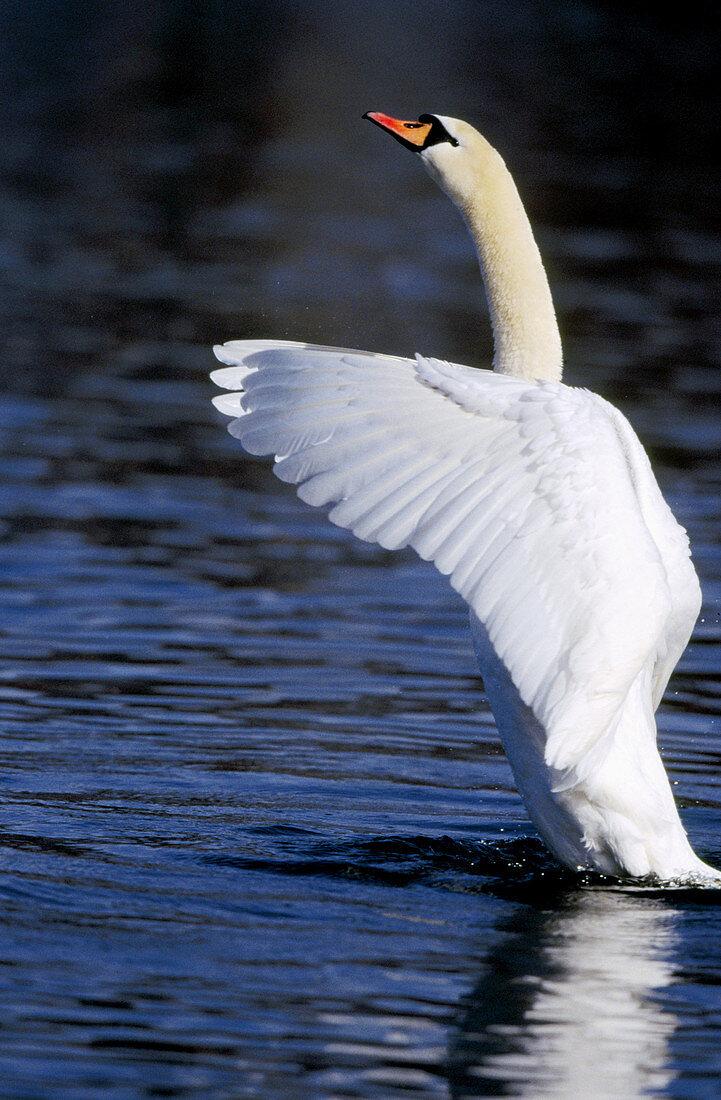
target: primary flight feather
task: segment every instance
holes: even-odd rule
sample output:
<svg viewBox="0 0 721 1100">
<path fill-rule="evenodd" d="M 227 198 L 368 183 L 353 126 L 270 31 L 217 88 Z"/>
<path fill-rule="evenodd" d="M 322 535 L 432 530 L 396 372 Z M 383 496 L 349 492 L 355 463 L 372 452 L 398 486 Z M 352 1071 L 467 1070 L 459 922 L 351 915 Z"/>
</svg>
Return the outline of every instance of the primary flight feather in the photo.
<svg viewBox="0 0 721 1100">
<path fill-rule="evenodd" d="M 656 745 L 655 710 L 699 614 L 700 591 L 686 536 L 663 499 L 644 450 L 624 416 L 597 395 L 562 384 L 560 338 L 543 265 L 515 185 L 498 153 L 468 123 L 432 114 L 407 123 L 374 112 L 366 116 L 416 153 L 463 214 L 477 247 L 494 331 L 494 371 L 474 369 L 416 355 L 415 360 L 283 341 L 232 341 L 214 349 L 225 367 L 212 373 L 213 381 L 230 392 L 215 398 L 216 407 L 233 418 L 229 428 L 251 454 L 275 454 L 275 472 L 311 505 L 331 505 L 331 521 L 389 549 L 411 546 L 441 571 L 470 606 L 474 645 L 494 717 L 527 810 L 549 848 L 566 866 L 623 876 L 702 881 L 721 880 L 721 876 L 692 853 Z"/>
</svg>

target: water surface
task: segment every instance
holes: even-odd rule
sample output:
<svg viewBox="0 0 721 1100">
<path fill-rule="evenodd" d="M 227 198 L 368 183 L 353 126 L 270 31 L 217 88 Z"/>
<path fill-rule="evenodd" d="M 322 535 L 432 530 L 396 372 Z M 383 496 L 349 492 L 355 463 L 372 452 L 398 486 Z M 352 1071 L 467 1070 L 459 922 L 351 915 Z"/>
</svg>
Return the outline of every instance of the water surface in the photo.
<svg viewBox="0 0 721 1100">
<path fill-rule="evenodd" d="M 0 846 L 0 1092 L 9 1098 L 262 1097 L 715 1097 L 721 1081 L 721 912 L 718 892 L 628 888 L 559 871 L 528 825 L 476 674 L 463 605 L 426 563 L 359 543 L 299 503 L 262 462 L 245 457 L 210 407 L 211 343 L 238 336 L 282 336 L 487 364 L 491 346 L 473 253 L 457 215 L 416 165 L 359 118 L 369 108 L 405 115 L 433 109 L 474 120 L 502 150 L 522 186 L 553 280 L 571 381 L 596 388 L 627 412 L 650 450 L 664 490 L 690 535 L 704 591 L 704 611 L 658 715 L 662 749 L 694 847 L 721 866 L 721 571 L 718 162 L 718 33 L 692 18 L 669 24 L 638 11 L 621 25 L 611 5 L 402 4 L 315 5 L 167 3 L 93 5 L 61 14 L 51 5 L 6 3 L 0 192 L 0 262 L 4 381 L 0 410 Z"/>
</svg>

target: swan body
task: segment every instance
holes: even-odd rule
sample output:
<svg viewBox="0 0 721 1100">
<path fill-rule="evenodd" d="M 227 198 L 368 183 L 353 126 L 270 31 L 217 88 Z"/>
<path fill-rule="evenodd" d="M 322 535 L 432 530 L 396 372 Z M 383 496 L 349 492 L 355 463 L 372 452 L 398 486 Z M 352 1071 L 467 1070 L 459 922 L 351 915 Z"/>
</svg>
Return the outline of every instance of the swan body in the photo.
<svg viewBox="0 0 721 1100">
<path fill-rule="evenodd" d="M 214 349 L 224 366 L 212 379 L 227 392 L 213 399 L 248 453 L 275 455 L 275 473 L 312 506 L 330 505 L 331 521 L 389 549 L 411 546 L 440 570 L 469 605 L 475 650 L 497 726 L 529 815 L 549 847 L 564 865 L 621 876 L 721 882 L 721 875 L 692 853 L 656 744 L 655 710 L 697 619 L 701 596 L 686 537 L 661 495 L 646 455 L 626 418 L 599 396 L 561 383 L 561 345 L 545 271 L 515 185 L 499 154 L 467 123 L 430 114 L 410 124 L 373 113 L 367 117 L 414 151 L 458 207 L 476 243 L 494 330 L 494 371 L 480 370 L 416 355 L 415 360 L 274 340 L 232 341 Z"/>
</svg>

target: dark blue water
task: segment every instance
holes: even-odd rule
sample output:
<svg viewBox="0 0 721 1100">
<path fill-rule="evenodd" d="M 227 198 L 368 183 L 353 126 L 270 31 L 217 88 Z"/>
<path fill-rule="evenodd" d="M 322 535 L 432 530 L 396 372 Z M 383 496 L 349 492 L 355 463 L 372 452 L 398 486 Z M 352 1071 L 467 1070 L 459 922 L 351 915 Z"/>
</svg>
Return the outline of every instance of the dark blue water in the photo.
<svg viewBox="0 0 721 1100">
<path fill-rule="evenodd" d="M 358 543 L 300 504 L 263 463 L 245 458 L 210 407 L 211 343 L 242 336 L 281 336 L 486 364 L 491 345 L 473 253 L 457 214 L 412 161 L 359 118 L 369 108 L 411 117 L 426 109 L 468 117 L 503 151 L 526 197 L 552 277 L 572 381 L 595 388 L 626 411 L 649 447 L 666 494 L 689 530 L 705 596 L 701 620 L 659 712 L 662 748 L 694 847 L 721 866 L 721 383 L 718 30 L 691 8 L 673 19 L 603 4 L 397 3 L 92 3 L 70 6 L 3 3 L 0 110 L 0 260 L 3 384 L 0 408 L 0 1096 L 11 1098 L 289 1098 L 718 1096 L 721 1085 L 721 906 L 718 892 L 632 889 L 559 871 L 529 827 L 476 676 L 463 605 L 426 564 Z"/>
</svg>

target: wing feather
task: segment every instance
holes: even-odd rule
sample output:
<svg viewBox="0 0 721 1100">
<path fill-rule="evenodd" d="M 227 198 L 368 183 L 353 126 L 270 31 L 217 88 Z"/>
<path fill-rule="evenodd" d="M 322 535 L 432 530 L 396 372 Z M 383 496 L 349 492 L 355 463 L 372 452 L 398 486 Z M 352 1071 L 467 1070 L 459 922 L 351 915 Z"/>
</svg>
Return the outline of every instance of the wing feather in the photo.
<svg viewBox="0 0 721 1100">
<path fill-rule="evenodd" d="M 531 382 L 420 357 L 413 361 L 367 353 L 271 341 L 234 341 L 215 350 L 225 367 L 212 374 L 217 384 L 233 392 L 215 399 L 221 411 L 235 418 L 229 428 L 251 454 L 275 454 L 278 477 L 298 485 L 299 496 L 314 505 L 331 505 L 330 520 L 388 548 L 412 547 L 437 566 L 476 613 L 524 701 L 546 732 L 545 761 L 561 773 L 579 769 L 602 737 L 609 735 L 630 686 L 651 655 L 655 659 L 658 697 L 693 624 L 699 594 L 684 535 L 663 501 L 641 446 L 623 416 L 595 395 L 557 383 Z M 680 569 L 684 579 L 681 594 L 673 575 Z"/>
</svg>

